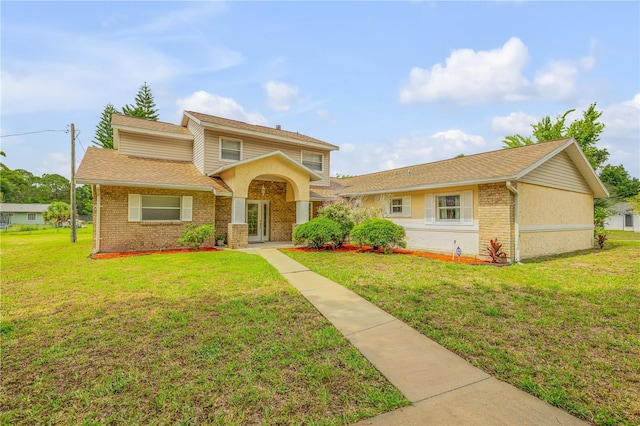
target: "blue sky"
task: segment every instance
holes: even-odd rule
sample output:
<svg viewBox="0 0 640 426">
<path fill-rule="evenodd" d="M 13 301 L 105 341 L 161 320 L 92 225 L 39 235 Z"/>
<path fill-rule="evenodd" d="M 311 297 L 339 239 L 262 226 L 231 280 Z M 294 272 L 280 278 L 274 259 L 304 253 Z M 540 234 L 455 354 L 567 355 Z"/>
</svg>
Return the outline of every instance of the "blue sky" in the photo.
<svg viewBox="0 0 640 426">
<path fill-rule="evenodd" d="M 1 2 L 1 100 L 0 135 L 49 130 L 64 130 L 72 121 L 78 131 L 77 164 L 92 141 L 103 107 L 110 102 L 118 108 L 133 101 L 139 86 L 146 80 L 152 89 L 162 121 L 177 123 L 185 109 L 296 131 L 341 146 L 332 156 L 332 174 L 359 174 L 502 148 L 503 136 L 515 133 L 530 135 L 529 124 L 547 115 L 554 117 L 575 107 L 569 122 L 595 101 L 607 126 L 599 146 L 610 150 L 610 164 L 623 164 L 633 176 L 640 176 L 640 2 L 109 2 Z M 70 136 L 61 131 L 0 138 L 6 166 L 26 169 L 37 175 L 48 173 L 70 174 Z"/>
</svg>

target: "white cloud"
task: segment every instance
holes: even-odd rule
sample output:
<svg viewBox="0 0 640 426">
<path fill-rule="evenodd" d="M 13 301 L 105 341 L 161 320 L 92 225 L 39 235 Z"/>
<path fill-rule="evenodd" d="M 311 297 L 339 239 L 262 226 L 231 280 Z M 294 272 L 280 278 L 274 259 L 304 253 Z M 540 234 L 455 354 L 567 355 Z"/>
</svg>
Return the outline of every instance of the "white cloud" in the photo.
<svg viewBox="0 0 640 426">
<path fill-rule="evenodd" d="M 621 135 L 633 133 L 637 136 L 640 131 L 640 93 L 638 93 L 631 100 L 623 102 L 623 103 L 606 107 L 603 111 L 602 120 L 606 125 L 606 129 L 616 134 Z"/>
<path fill-rule="evenodd" d="M 445 66 L 439 63 L 428 69 L 415 67 L 411 70 L 409 82 L 400 92 L 400 102 L 405 103 L 410 103 L 446 100 L 462 103 L 473 103 L 491 101 L 510 101 L 519 100 L 524 97 L 523 92 L 529 84 L 527 80 L 522 74 L 522 70 L 528 62 L 529 57 L 527 48 L 519 38 L 513 37 L 500 48 L 477 52 L 470 49 L 462 49 L 454 50 L 446 60 Z"/>
<path fill-rule="evenodd" d="M 337 121 L 327 110 L 323 109 L 316 109 L 316 114 L 324 121 L 330 124 L 335 124 L 338 122 Z"/>
<path fill-rule="evenodd" d="M 263 87 L 267 93 L 267 106 L 271 109 L 278 111 L 288 111 L 297 100 L 299 91 L 297 87 L 292 86 L 282 82 L 272 81 L 268 81 L 263 86 Z"/>
<path fill-rule="evenodd" d="M 538 71 L 535 76 L 534 83 L 537 93 L 546 99 L 559 100 L 567 99 L 575 94 L 576 90 L 576 85 L 575 81 L 578 71 L 576 64 L 568 61 L 552 61 L 547 65 L 546 70 Z"/>
<path fill-rule="evenodd" d="M 492 120 L 491 126 L 494 133 L 504 136 L 514 134 L 520 134 L 524 136 L 531 134 L 531 124 L 535 123 L 540 120 L 537 117 L 520 112 L 513 112 L 506 116 L 495 116 Z"/>
<path fill-rule="evenodd" d="M 244 108 L 233 99 L 223 97 L 203 91 L 198 91 L 185 98 L 176 100 L 180 115 L 185 110 L 190 110 L 245 122 L 252 124 L 263 125 L 268 125 L 267 119 L 259 113 L 246 112 Z"/>
<path fill-rule="evenodd" d="M 341 145 L 341 150 L 332 155 L 332 173 L 347 174 L 354 175 L 374 172 L 452 158 L 460 154 L 470 155 L 486 150 L 486 141 L 482 136 L 468 134 L 456 128 L 427 135 L 417 134 L 405 136 L 387 143 L 381 142 L 374 144 L 360 144 L 350 143 Z"/>
<path fill-rule="evenodd" d="M 602 120 L 605 124 L 605 128 L 601 137 L 602 145 L 610 152 L 609 163 L 616 165 L 623 164 L 632 176 L 640 177 L 640 93 L 637 93 L 632 99 L 619 104 L 612 105 L 604 108 L 603 111 Z"/>
</svg>

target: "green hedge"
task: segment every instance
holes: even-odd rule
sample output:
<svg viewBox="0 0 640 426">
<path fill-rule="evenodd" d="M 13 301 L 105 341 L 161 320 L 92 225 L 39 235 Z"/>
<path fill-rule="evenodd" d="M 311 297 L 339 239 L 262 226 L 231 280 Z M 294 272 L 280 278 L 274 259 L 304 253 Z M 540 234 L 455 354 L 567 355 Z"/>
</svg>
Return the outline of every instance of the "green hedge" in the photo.
<svg viewBox="0 0 640 426">
<path fill-rule="evenodd" d="M 375 249 L 383 248 L 387 253 L 390 248 L 398 246 L 402 247 L 406 247 L 405 239 L 405 231 L 403 227 L 392 222 L 386 219 L 369 219 L 354 227 L 350 234 L 351 241 L 361 246 L 366 245 L 371 246 Z"/>
<path fill-rule="evenodd" d="M 330 244 L 337 245 L 341 244 L 343 236 L 342 228 L 337 222 L 325 217 L 317 217 L 306 223 L 299 225 L 294 229 L 292 239 L 294 245 L 304 245 L 308 247 L 318 249 L 323 248 L 325 244 Z"/>
</svg>

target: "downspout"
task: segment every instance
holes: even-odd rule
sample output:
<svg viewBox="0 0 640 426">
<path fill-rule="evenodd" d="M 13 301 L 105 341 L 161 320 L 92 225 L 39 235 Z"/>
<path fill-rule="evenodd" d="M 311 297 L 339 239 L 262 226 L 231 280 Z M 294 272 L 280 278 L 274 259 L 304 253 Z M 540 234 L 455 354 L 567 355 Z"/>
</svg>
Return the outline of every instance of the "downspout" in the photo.
<svg viewBox="0 0 640 426">
<path fill-rule="evenodd" d="M 101 207 L 101 197 L 100 184 L 96 184 L 96 216 L 94 221 L 95 237 L 95 249 L 94 253 L 100 253 L 100 229 Z"/>
<path fill-rule="evenodd" d="M 520 245 L 519 216 L 519 193 L 515 187 L 513 186 L 511 181 L 506 181 L 506 186 L 509 191 L 514 195 L 514 252 L 515 250 L 514 259 L 515 264 L 520 262 L 520 250 L 519 243 Z"/>
</svg>

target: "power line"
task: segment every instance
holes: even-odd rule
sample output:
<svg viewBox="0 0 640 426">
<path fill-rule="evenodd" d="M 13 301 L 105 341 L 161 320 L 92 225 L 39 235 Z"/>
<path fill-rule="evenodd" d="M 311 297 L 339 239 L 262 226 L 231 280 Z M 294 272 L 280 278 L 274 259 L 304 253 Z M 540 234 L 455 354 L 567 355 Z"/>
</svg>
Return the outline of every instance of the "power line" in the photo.
<svg viewBox="0 0 640 426">
<path fill-rule="evenodd" d="M 68 133 L 70 129 L 65 129 L 67 130 L 43 130 L 28 132 L 16 134 L 0 135 L 0 138 L 10 137 L 15 136 L 19 136 L 32 134 L 50 132 L 61 132 Z"/>
</svg>

